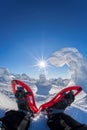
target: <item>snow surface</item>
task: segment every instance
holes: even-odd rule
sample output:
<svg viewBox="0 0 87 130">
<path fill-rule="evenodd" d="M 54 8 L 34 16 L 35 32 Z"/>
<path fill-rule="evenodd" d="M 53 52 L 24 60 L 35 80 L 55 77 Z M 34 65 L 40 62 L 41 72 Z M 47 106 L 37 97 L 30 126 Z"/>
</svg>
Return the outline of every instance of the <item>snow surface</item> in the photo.
<svg viewBox="0 0 87 130">
<path fill-rule="evenodd" d="M 50 63 L 58 67 L 62 66 L 66 64 L 68 66 L 69 72 L 71 76 L 71 85 L 73 82 L 73 84 L 82 86 L 82 87 L 87 94 L 87 59 L 85 59 L 79 51 L 75 48 L 62 48 L 61 50 L 57 51 L 53 54 L 52 55 L 49 59 Z"/>
<path fill-rule="evenodd" d="M 37 106 L 39 107 L 40 105 L 41 104 L 47 101 L 53 97 L 58 91 L 66 86 L 71 85 L 78 85 L 82 86 L 83 90 L 76 98 L 73 104 L 65 110 L 65 114 L 66 113 L 70 115 L 79 122 L 87 124 L 87 97 L 86 92 L 87 94 L 87 88 L 86 84 L 87 82 L 86 78 L 87 70 L 86 63 L 87 63 L 86 59 L 83 58 L 82 54 L 80 54 L 78 50 L 74 48 L 64 48 L 54 53 L 49 59 L 50 63 L 51 63 L 54 65 L 58 66 L 58 67 L 63 65 L 66 64 L 68 65 L 71 76 L 71 79 L 64 79 L 60 78 L 56 79 L 51 79 L 47 80 L 44 74 L 43 77 L 44 77 L 42 80 L 40 75 L 40 79 L 36 80 L 37 79 L 32 79 L 28 76 L 25 74 L 19 75 L 21 74 L 12 74 L 5 68 L 0 68 L 0 117 L 4 116 L 4 113 L 9 110 L 13 109 L 17 110 L 18 109 L 17 106 L 16 101 L 13 94 L 12 95 L 11 84 L 11 80 L 13 79 L 17 79 L 21 80 L 30 86 L 34 93 Z M 47 122 L 47 116 L 42 113 L 39 113 L 36 117 L 31 119 L 29 130 L 49 130 L 49 129 L 46 122 Z"/>
</svg>

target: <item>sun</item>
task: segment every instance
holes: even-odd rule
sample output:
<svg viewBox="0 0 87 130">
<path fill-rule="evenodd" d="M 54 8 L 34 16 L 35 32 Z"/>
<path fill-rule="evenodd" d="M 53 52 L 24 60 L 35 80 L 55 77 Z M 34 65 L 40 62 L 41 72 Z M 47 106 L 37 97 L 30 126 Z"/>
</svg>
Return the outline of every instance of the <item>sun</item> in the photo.
<svg viewBox="0 0 87 130">
<path fill-rule="evenodd" d="M 47 66 L 47 62 L 44 60 L 40 60 L 38 63 L 38 67 L 42 68 L 46 68 Z"/>
<path fill-rule="evenodd" d="M 40 69 L 46 69 L 48 66 L 48 60 L 43 57 L 39 58 L 36 58 L 36 64 L 34 66 L 38 67 Z"/>
<path fill-rule="evenodd" d="M 36 64 L 33 66 L 37 67 L 40 72 L 43 72 L 41 71 L 46 72 L 48 69 L 49 65 L 48 64 L 48 60 L 43 57 L 39 58 L 36 58 Z"/>
<path fill-rule="evenodd" d="M 48 59 L 47 59 L 42 56 L 43 57 L 35 58 L 36 62 L 37 63 L 33 66 L 36 67 L 37 71 L 38 69 L 39 74 L 43 74 L 47 75 L 48 73 L 49 64 L 48 63 Z"/>
</svg>

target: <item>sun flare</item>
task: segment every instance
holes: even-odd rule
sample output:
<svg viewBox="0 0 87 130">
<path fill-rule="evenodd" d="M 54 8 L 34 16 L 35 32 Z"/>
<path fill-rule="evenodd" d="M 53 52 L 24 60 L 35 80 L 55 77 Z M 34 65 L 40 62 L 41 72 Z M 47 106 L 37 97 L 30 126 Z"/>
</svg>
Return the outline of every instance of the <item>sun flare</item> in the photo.
<svg viewBox="0 0 87 130">
<path fill-rule="evenodd" d="M 39 74 L 43 74 L 47 75 L 48 73 L 49 64 L 48 63 L 48 59 L 47 59 L 42 56 L 41 58 L 39 57 L 40 58 L 35 58 L 36 62 L 37 63 L 33 66 L 36 67 L 37 71 L 38 69 Z"/>
<path fill-rule="evenodd" d="M 39 60 L 38 67 L 42 68 L 46 68 L 47 66 L 47 64 L 45 60 L 41 60 L 40 62 Z"/>
</svg>

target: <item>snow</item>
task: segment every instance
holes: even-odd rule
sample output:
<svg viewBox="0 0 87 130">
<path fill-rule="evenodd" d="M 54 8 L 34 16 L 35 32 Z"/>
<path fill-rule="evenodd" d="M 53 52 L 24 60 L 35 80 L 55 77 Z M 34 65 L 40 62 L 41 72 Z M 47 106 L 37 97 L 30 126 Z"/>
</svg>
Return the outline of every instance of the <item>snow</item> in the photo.
<svg viewBox="0 0 87 130">
<path fill-rule="evenodd" d="M 42 114 L 38 115 L 35 119 L 32 119 L 30 126 L 28 130 L 50 130 L 49 127 L 48 128 L 46 121 L 47 123 L 47 118 L 43 115 Z"/>
<path fill-rule="evenodd" d="M 7 111 L 13 109 L 17 110 L 18 109 L 17 106 L 16 101 L 13 94 L 12 95 L 11 84 L 11 80 L 13 79 L 17 79 L 21 80 L 30 86 L 33 92 L 34 92 L 36 103 L 38 107 L 43 103 L 47 101 L 53 97 L 59 91 L 66 86 L 73 85 L 80 85 L 83 89 L 83 90 L 76 98 L 73 104 L 65 110 L 65 113 L 69 114 L 71 116 L 79 122 L 87 124 L 87 94 L 86 96 L 87 90 L 87 81 L 86 77 L 87 73 L 87 69 L 86 65 L 87 61 L 80 53 L 76 48 L 64 48 L 56 52 L 50 57 L 49 58 L 50 63 L 56 66 L 60 67 L 66 64 L 67 64 L 68 68 L 69 68 L 69 72 L 71 75 L 71 79 L 64 79 L 60 78 L 56 79 L 51 79 L 47 80 L 45 76 L 46 75 L 40 76 L 41 77 L 37 80 L 35 79 L 32 79 L 28 76 L 25 74 L 13 74 L 8 71 L 8 69 L 4 68 L 0 68 L 0 117 L 4 116 L 5 111 Z M 47 116 L 42 113 L 38 113 L 35 118 L 31 118 L 31 121 L 30 126 L 28 130 L 49 130 L 48 126 L 47 125 Z"/>
<path fill-rule="evenodd" d="M 69 72 L 71 76 L 71 83 L 68 84 L 71 85 L 69 84 L 73 85 L 73 84 L 82 86 L 83 90 L 87 93 L 87 59 L 85 59 L 81 53 L 75 48 L 64 48 L 60 49 L 59 51 L 57 51 L 54 53 L 52 55 L 49 59 L 50 63 L 58 67 L 60 67 L 66 64 L 68 66 Z"/>
</svg>

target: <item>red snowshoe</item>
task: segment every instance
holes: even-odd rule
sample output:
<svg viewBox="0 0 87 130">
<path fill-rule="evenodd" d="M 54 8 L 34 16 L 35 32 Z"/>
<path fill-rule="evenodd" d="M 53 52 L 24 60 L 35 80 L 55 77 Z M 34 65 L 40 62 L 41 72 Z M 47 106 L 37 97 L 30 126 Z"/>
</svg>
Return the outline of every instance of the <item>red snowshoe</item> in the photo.
<svg viewBox="0 0 87 130">
<path fill-rule="evenodd" d="M 51 106 L 46 109 L 47 113 L 48 116 L 52 114 L 63 112 L 64 112 L 65 109 L 73 103 L 75 99 L 75 95 L 74 95 L 73 91 L 69 91 L 68 93 L 64 93 L 62 98 L 57 102 L 55 103 Z"/>
<path fill-rule="evenodd" d="M 16 98 L 17 103 L 18 105 L 18 109 L 21 110 L 26 111 L 24 112 L 29 112 L 31 116 L 34 116 L 34 112 L 35 114 L 38 110 L 35 104 L 34 97 L 33 93 L 29 86 L 28 86 L 24 83 L 18 80 L 12 80 L 11 85 L 12 83 L 12 90 Z"/>
</svg>

